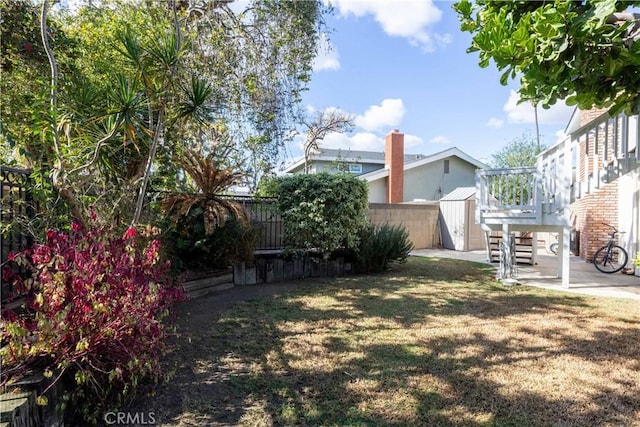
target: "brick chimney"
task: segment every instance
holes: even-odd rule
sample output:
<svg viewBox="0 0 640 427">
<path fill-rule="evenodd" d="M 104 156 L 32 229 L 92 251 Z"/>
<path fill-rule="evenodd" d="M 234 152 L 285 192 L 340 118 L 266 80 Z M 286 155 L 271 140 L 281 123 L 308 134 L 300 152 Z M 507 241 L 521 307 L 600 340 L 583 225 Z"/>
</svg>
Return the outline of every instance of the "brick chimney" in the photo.
<svg viewBox="0 0 640 427">
<path fill-rule="evenodd" d="M 385 137 L 385 166 L 389 171 L 387 190 L 387 203 L 398 203 L 403 202 L 403 189 L 404 149 L 404 134 L 400 133 L 396 128 Z"/>
</svg>

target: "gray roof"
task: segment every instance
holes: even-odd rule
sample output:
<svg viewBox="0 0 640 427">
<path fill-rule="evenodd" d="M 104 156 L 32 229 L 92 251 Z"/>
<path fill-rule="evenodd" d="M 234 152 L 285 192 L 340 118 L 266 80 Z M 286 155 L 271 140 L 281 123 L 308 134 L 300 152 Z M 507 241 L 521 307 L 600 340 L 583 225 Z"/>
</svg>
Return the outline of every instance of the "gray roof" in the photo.
<svg viewBox="0 0 640 427">
<path fill-rule="evenodd" d="M 321 148 L 319 152 L 315 152 L 310 155 L 311 159 L 314 159 L 326 157 L 340 157 L 346 159 L 352 159 L 356 160 L 360 159 L 375 160 L 385 161 L 385 152 L 364 151 L 358 150 L 329 149 Z M 404 161 L 406 163 L 422 159 L 427 156 L 420 154 L 404 154 Z"/>
<path fill-rule="evenodd" d="M 440 199 L 440 201 L 457 201 L 470 199 L 470 198 L 475 196 L 476 192 L 476 187 L 459 187 L 454 190 Z"/>
<path fill-rule="evenodd" d="M 361 151 L 355 150 L 329 149 L 321 148 L 319 152 L 315 152 L 311 154 L 310 158 L 335 157 L 341 157 L 347 159 L 356 159 L 360 158 L 367 159 L 372 159 L 384 161 L 385 156 L 384 152 Z"/>
</svg>

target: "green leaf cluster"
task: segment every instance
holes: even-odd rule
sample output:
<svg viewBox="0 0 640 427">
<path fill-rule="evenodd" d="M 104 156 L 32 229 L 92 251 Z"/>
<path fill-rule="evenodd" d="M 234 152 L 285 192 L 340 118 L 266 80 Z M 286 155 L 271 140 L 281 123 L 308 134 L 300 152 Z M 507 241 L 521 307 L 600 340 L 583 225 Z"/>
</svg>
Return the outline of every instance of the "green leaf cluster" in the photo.
<svg viewBox="0 0 640 427">
<path fill-rule="evenodd" d="M 176 20 L 170 3 L 115 0 L 82 3 L 76 12 L 67 11 L 62 3 L 51 9 L 48 16 L 49 41 L 58 65 L 57 107 L 49 107 L 50 74 L 48 61 L 39 35 L 39 3 L 27 0 L 2 0 L 0 4 L 2 19 L 0 99 L 3 106 L 0 117 L 1 156 L 9 161 L 47 172 L 58 168 L 67 192 L 58 191 L 67 202 L 75 197 L 84 209 L 93 204 L 106 220 L 127 221 L 132 212 L 131 195 L 140 192 L 150 174 L 149 188 L 173 191 L 181 182 L 181 173 L 174 161 L 177 153 L 189 149 L 211 152 L 221 132 L 227 134 L 235 149 L 228 154 L 257 182 L 260 175 L 274 167 L 287 140 L 296 126 L 301 95 L 310 79 L 324 14 L 328 9 L 321 1 L 251 1 L 242 13 L 233 12 L 226 2 L 198 2 L 191 7 L 185 2 L 176 2 Z M 60 135 L 60 148 L 54 145 L 53 129 Z"/>
<path fill-rule="evenodd" d="M 366 213 L 368 209 L 368 188 L 365 182 L 347 173 L 332 174 L 323 173 L 308 175 L 301 174 L 280 178 L 277 185 L 278 206 L 285 225 L 285 245 L 288 250 L 314 250 L 326 257 L 339 248 L 351 248 L 358 244 L 360 233 L 365 227 L 367 223 Z"/>
<path fill-rule="evenodd" d="M 640 4 L 636 1 L 618 1 L 608 0 L 580 2 L 558 0 L 545 2 L 513 1 L 472 1 L 464 0 L 452 5 L 461 22 L 461 29 L 473 36 L 468 52 L 479 52 L 479 67 L 487 67 L 492 60 L 501 72 L 500 83 L 506 85 L 511 79 L 519 79 L 521 102 L 530 101 L 548 108 L 560 99 L 586 110 L 593 108 L 608 108 L 613 115 L 623 111 L 629 113 L 637 112 L 640 107 L 640 75 L 637 71 L 640 64 L 640 44 L 628 38 L 632 23 L 610 22 L 612 14 Z"/>
</svg>

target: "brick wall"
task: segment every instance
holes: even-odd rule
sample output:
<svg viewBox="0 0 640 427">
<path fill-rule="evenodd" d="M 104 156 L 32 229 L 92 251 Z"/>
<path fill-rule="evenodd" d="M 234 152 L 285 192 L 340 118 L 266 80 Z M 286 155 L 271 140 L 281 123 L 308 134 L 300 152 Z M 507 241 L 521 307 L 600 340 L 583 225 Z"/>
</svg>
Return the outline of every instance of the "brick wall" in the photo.
<svg viewBox="0 0 640 427">
<path fill-rule="evenodd" d="M 580 243 L 580 257 L 588 261 L 592 261 L 594 253 L 606 242 L 607 234 L 612 230 L 601 223 L 606 223 L 618 227 L 618 181 L 616 180 L 603 186 L 595 192 L 585 196 L 571 205 L 571 219 L 572 225 L 579 235 Z"/>
<path fill-rule="evenodd" d="M 580 111 L 580 126 L 582 126 L 594 120 L 603 114 L 608 110 L 604 108 L 601 109 L 594 109 L 587 111 Z"/>
</svg>

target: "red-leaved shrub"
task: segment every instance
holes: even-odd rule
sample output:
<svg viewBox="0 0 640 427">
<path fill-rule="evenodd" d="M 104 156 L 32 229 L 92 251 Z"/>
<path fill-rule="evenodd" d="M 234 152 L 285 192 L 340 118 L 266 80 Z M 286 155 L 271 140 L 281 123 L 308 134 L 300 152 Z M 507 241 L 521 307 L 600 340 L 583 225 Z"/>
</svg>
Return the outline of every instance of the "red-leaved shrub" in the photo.
<svg viewBox="0 0 640 427">
<path fill-rule="evenodd" d="M 62 381 L 68 384 L 67 407 L 87 421 L 96 422 L 102 411 L 116 407 L 135 394 L 142 384 L 156 384 L 163 376 L 160 360 L 166 346 L 169 331 L 163 321 L 171 304 L 185 296 L 183 290 L 173 286 L 168 263 L 159 263 L 159 241 L 150 236 L 151 228 L 141 233 L 131 227 L 122 235 L 118 235 L 111 229 L 98 226 L 94 221 L 85 229 L 75 222 L 69 232 L 49 230 L 46 242 L 10 257 L 16 264 L 29 266 L 33 273 L 26 281 L 14 275 L 16 289 L 31 289 L 20 312 L 4 312 L 2 320 L 2 383 L 9 383 L 22 374 L 33 370 L 43 372 L 54 383 Z M 46 398 L 40 397 L 40 403 L 46 403 Z"/>
</svg>

